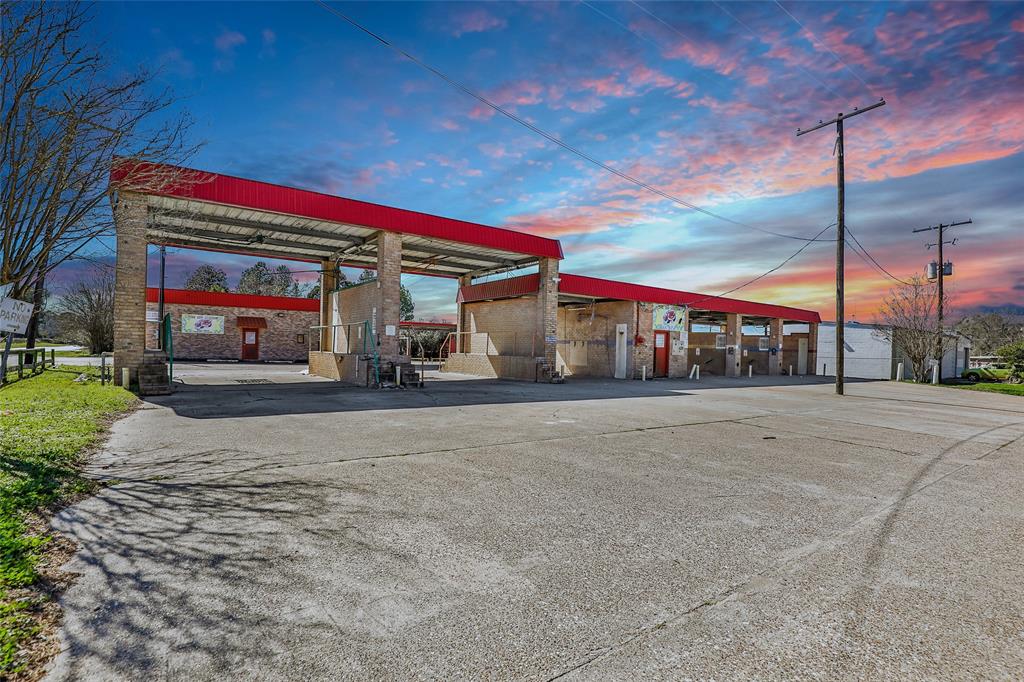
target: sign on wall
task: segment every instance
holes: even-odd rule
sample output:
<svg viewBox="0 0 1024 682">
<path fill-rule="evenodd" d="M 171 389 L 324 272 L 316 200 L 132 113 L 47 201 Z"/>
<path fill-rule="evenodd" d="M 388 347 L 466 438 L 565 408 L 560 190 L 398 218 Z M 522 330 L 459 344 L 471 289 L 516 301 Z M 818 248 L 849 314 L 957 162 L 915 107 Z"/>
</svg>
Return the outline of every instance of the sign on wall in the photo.
<svg viewBox="0 0 1024 682">
<path fill-rule="evenodd" d="M 224 334 L 224 316 L 184 314 L 181 317 L 181 329 L 182 333 L 193 334 Z"/>
<path fill-rule="evenodd" d="M 24 334 L 32 315 L 34 304 L 11 298 L 0 298 L 0 332 L 8 332 L 18 334 Z"/>
<path fill-rule="evenodd" d="M 663 331 L 686 331 L 686 310 L 684 307 L 661 304 L 655 304 L 653 308 L 653 329 Z"/>
</svg>

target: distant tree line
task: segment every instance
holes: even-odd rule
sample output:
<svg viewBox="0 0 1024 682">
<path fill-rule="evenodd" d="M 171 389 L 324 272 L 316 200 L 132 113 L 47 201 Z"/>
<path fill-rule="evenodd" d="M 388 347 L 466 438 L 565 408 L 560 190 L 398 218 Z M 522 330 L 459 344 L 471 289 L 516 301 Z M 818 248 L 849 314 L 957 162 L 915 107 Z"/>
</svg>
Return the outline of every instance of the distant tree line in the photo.
<svg viewBox="0 0 1024 682">
<path fill-rule="evenodd" d="M 264 261 L 259 261 L 242 272 L 234 293 L 260 295 L 298 297 L 303 296 L 303 287 L 294 277 L 291 270 L 284 264 L 272 269 Z M 202 291 L 229 292 L 228 276 L 224 270 L 211 265 L 204 264 L 198 267 L 186 278 L 184 289 Z M 336 274 L 338 290 L 376 280 L 376 270 L 362 270 L 356 281 L 352 281 L 340 270 Z M 404 285 L 400 285 L 400 319 L 405 322 L 414 318 L 414 303 L 410 292 Z M 320 284 L 316 282 L 306 290 L 305 297 L 319 299 L 321 294 Z"/>
</svg>

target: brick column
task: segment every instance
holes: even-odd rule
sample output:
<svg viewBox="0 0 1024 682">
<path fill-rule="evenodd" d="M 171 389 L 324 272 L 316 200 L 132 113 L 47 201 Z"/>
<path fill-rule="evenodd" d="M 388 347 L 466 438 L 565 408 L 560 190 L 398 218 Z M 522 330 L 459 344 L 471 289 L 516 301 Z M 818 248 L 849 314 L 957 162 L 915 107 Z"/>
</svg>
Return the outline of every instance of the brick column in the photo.
<svg viewBox="0 0 1024 682">
<path fill-rule="evenodd" d="M 537 318 L 535 328 L 538 337 L 536 346 L 539 350 L 538 357 L 542 355 L 546 363 L 554 370 L 556 365 L 557 343 L 557 317 L 558 283 L 554 280 L 558 279 L 558 260 L 553 258 L 542 258 L 539 263 L 539 287 L 537 297 Z"/>
<path fill-rule="evenodd" d="M 465 320 L 465 309 L 461 299 L 457 299 L 456 341 L 455 352 L 463 352 L 465 345 L 464 336 L 463 332 L 470 331 L 467 318 Z M 469 273 L 459 277 L 458 282 L 460 288 L 472 285 L 472 277 Z"/>
<path fill-rule="evenodd" d="M 725 375 L 728 377 L 739 377 L 742 373 L 742 316 L 735 313 L 728 313 L 727 316 L 726 335 L 727 333 L 726 342 L 727 346 L 726 353 L 726 360 Z M 732 354 L 728 354 L 730 349 L 732 349 Z"/>
<path fill-rule="evenodd" d="M 778 318 L 770 320 L 769 339 L 769 347 L 770 345 L 768 371 L 769 375 L 776 376 L 780 375 L 783 364 L 783 320 Z"/>
<path fill-rule="evenodd" d="M 145 197 L 133 193 L 121 192 L 113 209 L 116 235 L 116 252 L 114 310 L 114 383 L 121 385 L 121 368 L 130 368 L 130 383 L 137 383 L 139 367 L 143 365 L 146 340 L 146 321 L 147 240 L 145 234 L 148 210 Z"/>
<path fill-rule="evenodd" d="M 633 362 L 632 375 L 634 379 L 641 379 L 644 375 L 644 367 L 646 367 L 646 379 L 652 379 L 654 372 L 654 347 L 653 310 L 650 304 L 643 302 L 634 303 L 637 317 L 637 323 L 633 338 Z M 637 337 L 641 337 L 645 340 L 641 343 L 636 342 Z"/>
<path fill-rule="evenodd" d="M 377 284 L 378 290 L 377 321 L 377 335 L 380 341 L 379 352 L 381 361 L 400 362 L 401 358 L 398 330 L 400 319 L 400 286 L 402 246 L 402 236 L 397 233 L 380 231 L 377 237 Z M 388 334 L 389 326 L 393 334 Z"/>
<path fill-rule="evenodd" d="M 335 266 L 331 260 L 323 260 L 320 264 L 321 273 L 320 280 L 320 311 L 318 325 L 328 327 L 332 324 L 331 301 L 331 296 L 336 286 L 336 271 Z M 328 352 L 333 350 L 334 329 L 320 329 L 320 350 Z"/>
</svg>

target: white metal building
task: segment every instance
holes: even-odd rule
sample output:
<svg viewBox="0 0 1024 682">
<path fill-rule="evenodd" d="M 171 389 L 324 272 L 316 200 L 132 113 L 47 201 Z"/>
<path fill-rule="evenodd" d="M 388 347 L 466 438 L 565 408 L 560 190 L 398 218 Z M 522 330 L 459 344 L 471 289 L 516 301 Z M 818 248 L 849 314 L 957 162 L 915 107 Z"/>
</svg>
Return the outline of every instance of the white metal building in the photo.
<svg viewBox="0 0 1024 682">
<path fill-rule="evenodd" d="M 879 332 L 886 326 L 851 322 L 846 324 L 844 333 L 845 351 L 844 377 L 887 380 L 895 378 L 897 364 L 904 360 L 900 351 L 894 348 L 892 343 Z M 970 350 L 970 340 L 955 332 L 949 331 L 950 341 L 942 361 L 942 377 L 947 378 L 956 377 L 966 368 Z M 817 350 L 817 374 L 835 376 L 835 322 L 822 322 L 818 328 Z M 911 377 L 909 362 L 905 362 L 906 377 Z"/>
</svg>

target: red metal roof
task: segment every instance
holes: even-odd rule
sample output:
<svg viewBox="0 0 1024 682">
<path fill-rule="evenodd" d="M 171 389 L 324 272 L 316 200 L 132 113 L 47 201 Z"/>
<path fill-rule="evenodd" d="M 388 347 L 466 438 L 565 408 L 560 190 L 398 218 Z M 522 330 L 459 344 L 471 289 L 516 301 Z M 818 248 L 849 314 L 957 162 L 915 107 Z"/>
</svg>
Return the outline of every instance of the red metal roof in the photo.
<svg viewBox="0 0 1024 682">
<path fill-rule="evenodd" d="M 265 317 L 249 316 L 236 316 L 236 327 L 244 329 L 265 329 L 268 327 Z"/>
<path fill-rule="evenodd" d="M 211 202 L 254 210 L 260 210 L 445 240 L 528 255 L 561 259 L 563 255 L 559 241 L 522 232 L 489 226 L 274 184 L 191 169 L 181 169 L 182 178 L 194 177 L 196 181 L 164 184 L 158 190 L 145 193 Z M 175 167 L 121 160 L 111 171 L 111 184 L 115 186 L 130 176 L 156 175 L 155 169 Z"/>
<path fill-rule="evenodd" d="M 675 305 L 692 305 L 696 309 L 784 319 L 805 322 L 820 322 L 820 315 L 814 311 L 790 307 L 667 289 L 586 276 L 560 273 L 559 293 L 603 299 L 624 300 Z M 461 301 L 468 302 L 513 297 L 535 293 L 539 287 L 539 275 L 533 274 L 506 279 L 490 281 L 461 288 L 458 296 Z"/>
<path fill-rule="evenodd" d="M 319 312 L 320 308 L 319 299 L 270 296 L 175 289 L 165 289 L 165 303 L 197 305 L 217 307 L 229 307 Z M 158 303 L 159 292 L 156 287 L 148 287 L 146 294 L 147 302 Z"/>
</svg>

